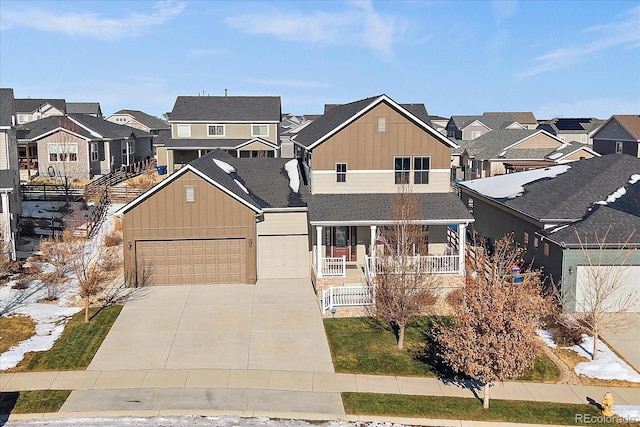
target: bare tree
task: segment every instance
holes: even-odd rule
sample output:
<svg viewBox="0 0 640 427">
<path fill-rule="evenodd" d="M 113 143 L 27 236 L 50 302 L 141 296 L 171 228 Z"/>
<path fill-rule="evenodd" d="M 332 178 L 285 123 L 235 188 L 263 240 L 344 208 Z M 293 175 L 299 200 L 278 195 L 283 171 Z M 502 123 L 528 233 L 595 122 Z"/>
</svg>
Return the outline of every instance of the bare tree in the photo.
<svg viewBox="0 0 640 427">
<path fill-rule="evenodd" d="M 83 175 L 78 156 L 78 140 L 73 133 L 78 133 L 80 129 L 78 125 L 67 117 L 63 116 L 58 119 L 58 126 L 66 130 L 60 130 L 52 136 L 53 143 L 48 145 L 48 160 L 49 164 L 48 171 L 49 176 L 58 180 L 63 187 L 65 198 L 65 208 L 67 212 L 70 210 L 71 196 L 74 180 Z"/>
<path fill-rule="evenodd" d="M 60 289 L 60 285 L 70 279 L 66 275 L 72 270 L 67 263 L 67 255 L 66 248 L 62 240 L 62 236 L 56 235 L 43 239 L 39 242 L 39 251 L 42 255 L 42 258 L 53 267 L 53 271 L 45 271 L 41 267 L 40 279 L 44 283 L 47 293 L 46 299 L 53 300 L 57 299 Z"/>
<path fill-rule="evenodd" d="M 640 292 L 626 287 L 630 272 L 630 257 L 637 251 L 630 244 L 635 232 L 631 232 L 624 242 L 616 243 L 613 250 L 608 238 L 610 226 L 602 237 L 595 232 L 591 243 L 575 229 L 576 234 L 584 265 L 578 267 L 576 290 L 564 296 L 563 300 L 566 304 L 569 295 L 575 300 L 575 310 L 571 315 L 580 323 L 593 338 L 592 361 L 598 358 L 597 343 L 602 331 L 620 332 L 630 327 L 634 319 L 631 313 L 640 306 Z M 570 311 L 565 308 L 565 312 Z"/>
<path fill-rule="evenodd" d="M 489 408 L 489 388 L 493 382 L 516 378 L 520 376 L 542 349 L 536 333 L 540 318 L 547 312 L 546 300 L 542 295 L 542 283 L 538 271 L 531 271 L 515 279 L 510 266 L 517 265 L 522 266 L 524 249 L 515 243 L 511 234 L 496 242 L 494 248 L 476 251 L 475 256 L 467 257 L 465 283 L 452 325 L 442 325 L 436 328 L 436 339 L 441 349 L 440 354 L 444 361 L 454 369 L 482 383 L 484 391 L 483 408 Z"/>
<path fill-rule="evenodd" d="M 113 279 L 121 265 L 122 261 L 117 247 L 106 247 L 101 245 L 100 242 L 91 242 L 83 236 L 74 235 L 74 229 L 66 229 L 63 236 L 63 240 L 67 258 L 70 265 L 77 278 L 79 287 L 79 296 L 84 300 L 85 318 L 85 323 L 89 323 L 89 308 L 91 303 L 91 299 L 101 294 L 108 284 L 109 280 Z"/>
<path fill-rule="evenodd" d="M 397 332 L 397 348 L 403 349 L 406 325 L 414 317 L 425 313 L 428 307 L 434 305 L 437 299 L 436 292 L 438 285 L 437 276 L 433 274 L 425 256 L 428 252 L 426 227 L 420 224 L 421 210 L 416 196 L 406 187 L 402 187 L 395 197 L 391 207 L 392 225 L 383 229 L 381 234 L 385 241 L 385 253 L 376 257 L 374 282 L 375 288 L 375 301 L 372 314 L 389 322 Z"/>
</svg>

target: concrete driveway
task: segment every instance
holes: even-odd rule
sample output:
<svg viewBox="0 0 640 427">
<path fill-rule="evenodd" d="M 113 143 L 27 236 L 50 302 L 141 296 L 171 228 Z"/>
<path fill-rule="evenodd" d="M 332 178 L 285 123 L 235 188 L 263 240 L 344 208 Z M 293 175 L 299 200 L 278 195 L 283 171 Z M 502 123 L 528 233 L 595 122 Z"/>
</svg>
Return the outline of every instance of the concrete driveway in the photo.
<svg viewBox="0 0 640 427">
<path fill-rule="evenodd" d="M 148 288 L 144 295 L 127 303 L 89 366 L 88 370 L 168 369 L 255 369 L 299 371 L 334 372 L 330 353 L 315 295 L 308 280 L 302 279 L 261 280 L 255 286 L 242 284 L 161 286 Z"/>
<path fill-rule="evenodd" d="M 629 322 L 629 328 L 616 333 L 609 331 L 604 331 L 601 335 L 604 340 L 612 347 L 629 363 L 633 366 L 636 371 L 640 372 L 640 313 L 634 313 L 632 314 L 620 315 L 624 320 Z"/>
</svg>

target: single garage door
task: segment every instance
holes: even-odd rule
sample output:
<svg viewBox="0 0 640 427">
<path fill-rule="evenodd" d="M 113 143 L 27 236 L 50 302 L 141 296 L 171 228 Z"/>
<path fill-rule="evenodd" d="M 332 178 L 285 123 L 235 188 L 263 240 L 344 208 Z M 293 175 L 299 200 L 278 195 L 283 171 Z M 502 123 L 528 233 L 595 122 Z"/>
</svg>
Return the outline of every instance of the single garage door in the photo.
<svg viewBox="0 0 640 427">
<path fill-rule="evenodd" d="M 593 291 L 593 278 L 597 276 L 599 270 L 600 277 L 604 277 L 608 278 L 607 285 L 603 286 L 601 294 L 607 292 L 607 297 L 600 307 L 607 312 L 615 312 L 620 311 L 622 305 L 632 312 L 640 312 L 640 266 L 630 266 L 626 267 L 614 266 L 577 266 L 577 281 L 576 304 L 576 311 L 589 311 L 589 307 L 593 307 L 595 297 L 598 293 Z"/>
<path fill-rule="evenodd" d="M 308 237 L 305 235 L 277 235 L 273 236 L 258 236 L 258 256 L 259 260 L 258 277 L 263 279 L 268 278 L 308 278 L 310 274 L 309 267 L 309 260 Z"/>
<path fill-rule="evenodd" d="M 180 240 L 136 241 L 136 260 L 139 274 L 144 270 L 149 278 L 149 282 L 156 285 L 198 284 L 221 283 L 246 283 L 246 266 L 245 239 L 238 239 L 200 239 Z"/>
</svg>

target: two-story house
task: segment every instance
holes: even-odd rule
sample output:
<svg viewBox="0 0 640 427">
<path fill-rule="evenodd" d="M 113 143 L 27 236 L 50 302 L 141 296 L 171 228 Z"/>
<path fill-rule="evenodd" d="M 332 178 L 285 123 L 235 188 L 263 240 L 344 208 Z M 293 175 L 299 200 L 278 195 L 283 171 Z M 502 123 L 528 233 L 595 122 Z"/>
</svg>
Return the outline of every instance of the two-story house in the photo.
<svg viewBox="0 0 640 427">
<path fill-rule="evenodd" d="M 66 101 L 63 99 L 50 99 L 28 98 L 17 98 L 15 101 L 17 120 L 18 125 L 52 116 L 61 116 L 67 113 Z"/>
<path fill-rule="evenodd" d="M 537 128 L 542 129 L 555 136 L 563 142 L 576 142 L 584 144 L 593 144 L 593 135 L 602 125 L 606 121 L 593 118 L 554 118 L 554 119 L 542 121 Z"/>
<path fill-rule="evenodd" d="M 281 118 L 281 98 L 276 96 L 178 96 L 169 117 L 171 128 L 171 139 L 157 149 L 158 163 L 167 165 L 169 173 L 213 150 L 219 148 L 236 157 L 278 157 L 279 143 L 279 125 Z"/>
<path fill-rule="evenodd" d="M 18 173 L 18 156 L 16 132 L 16 115 L 13 88 L 0 88 L 0 252 L 8 254 L 10 258 L 16 260 L 16 240 L 18 216 L 21 212 L 21 205 L 19 185 L 20 181 Z"/>
<path fill-rule="evenodd" d="M 592 136 L 594 150 L 600 154 L 619 153 L 629 154 L 635 157 L 640 157 L 640 115 L 614 115 L 605 122 Z"/>
<path fill-rule="evenodd" d="M 149 133 L 156 134 L 161 130 L 169 130 L 170 126 L 169 123 L 159 118 L 138 110 L 122 109 L 109 116 L 106 120 L 117 124 L 130 126 L 131 127 L 142 130 Z"/>
<path fill-rule="evenodd" d="M 371 267 L 384 248 L 380 231 L 394 223 L 391 206 L 398 191 L 407 186 L 413 191 L 423 210 L 418 220 L 424 227 L 429 249 L 429 254 L 418 254 L 438 274 L 444 275 L 457 283 L 464 268 L 465 229 L 474 219 L 449 186 L 449 165 L 452 142 L 429 125 L 424 104 L 397 104 L 385 94 L 347 104 L 333 106 L 293 137 L 298 158 L 242 158 L 217 149 L 189 163 L 122 209 L 125 247 L 125 268 L 128 275 L 160 285 L 180 283 L 254 283 L 261 280 L 293 277 L 311 279 L 320 297 L 327 289 L 353 283 L 361 290 L 371 283 Z M 452 240 L 460 241 L 460 249 L 452 245 Z"/>
<path fill-rule="evenodd" d="M 24 124 L 18 130 L 18 144 L 24 147 L 30 147 L 29 152 L 36 152 L 37 166 L 40 175 L 47 176 L 51 174 L 87 179 L 110 172 L 123 166 L 150 159 L 152 155 L 152 135 L 143 131 L 126 126 L 118 125 L 90 115 L 74 114 L 73 115 L 53 116 Z"/>
<path fill-rule="evenodd" d="M 99 102 L 66 102 L 66 114 L 84 114 L 99 118 L 104 118 Z"/>
</svg>

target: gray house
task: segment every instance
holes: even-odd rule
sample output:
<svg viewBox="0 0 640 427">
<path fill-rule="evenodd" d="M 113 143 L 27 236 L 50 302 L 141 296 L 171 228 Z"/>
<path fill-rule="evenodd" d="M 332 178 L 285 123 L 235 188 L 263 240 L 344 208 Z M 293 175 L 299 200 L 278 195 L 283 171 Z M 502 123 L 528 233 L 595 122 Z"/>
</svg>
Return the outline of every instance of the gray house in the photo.
<svg viewBox="0 0 640 427">
<path fill-rule="evenodd" d="M 594 150 L 601 154 L 618 153 L 622 153 L 631 155 L 635 157 L 640 157 L 640 115 L 613 115 L 593 136 L 593 142 Z"/>
<path fill-rule="evenodd" d="M 606 249 L 601 250 L 604 260 L 613 258 L 629 239 L 627 247 L 640 248 L 640 159 L 612 154 L 545 168 L 459 183 L 461 199 L 473 213 L 476 220 L 473 227 L 480 237 L 486 239 L 491 243 L 509 233 L 513 233 L 514 240 L 524 245 L 527 249 L 525 261 L 543 270 L 548 281 L 561 285 L 563 294 L 570 297 L 570 304 L 575 311 L 581 306 L 580 296 L 585 294 L 587 265 L 578 238 L 588 250 L 595 251 L 596 235 L 602 240 L 606 235 Z M 640 288 L 640 252 L 636 251 L 629 260 L 623 276 L 623 287 L 626 292 L 637 292 Z"/>
<path fill-rule="evenodd" d="M 11 258 L 15 259 L 17 224 L 18 216 L 21 212 L 21 204 L 19 186 L 17 138 L 16 137 L 16 116 L 13 89 L 7 88 L 0 88 L 0 252 L 7 252 Z"/>
</svg>

